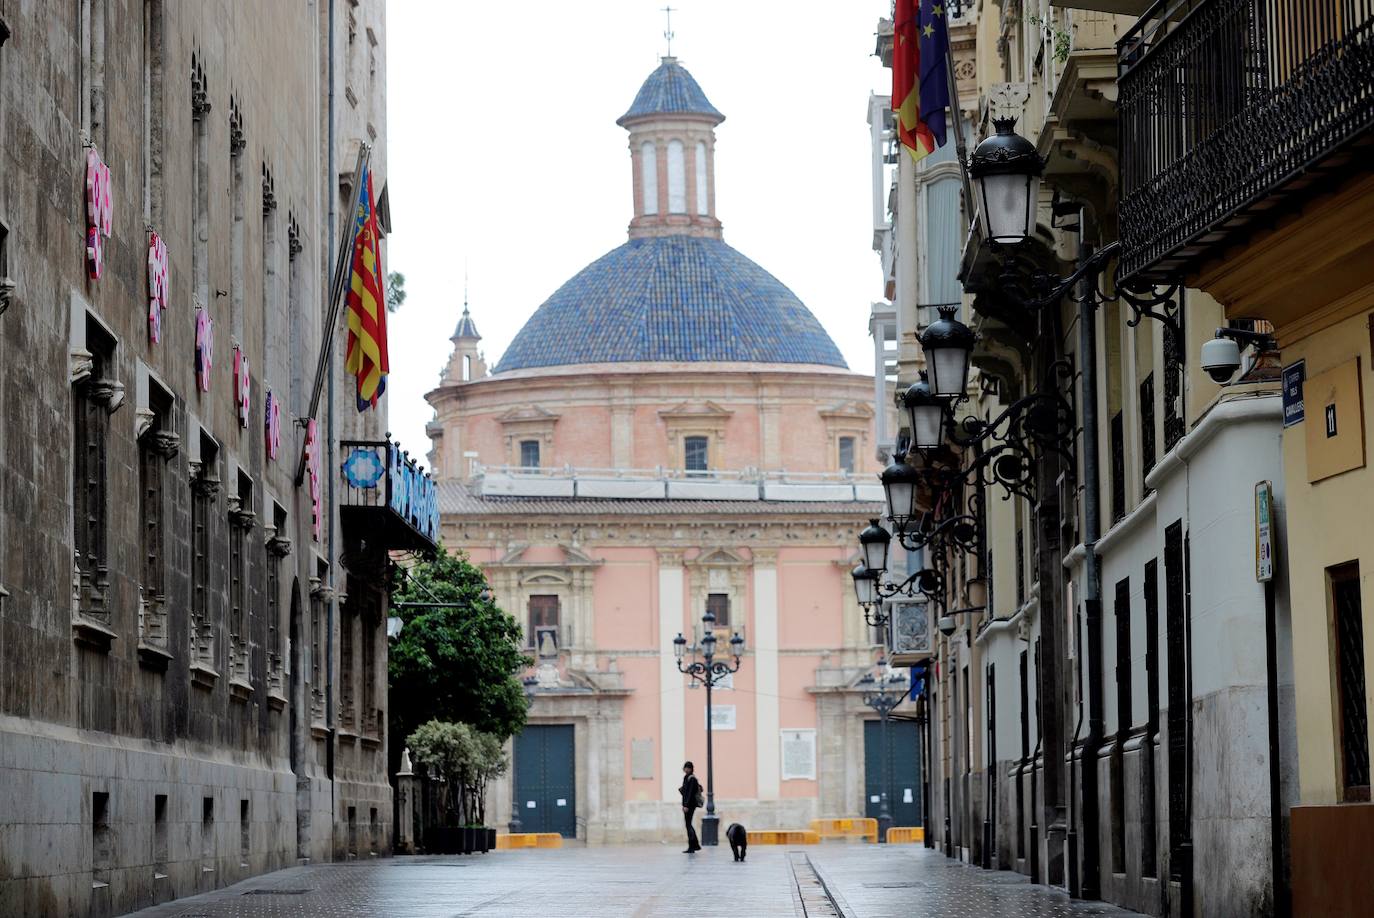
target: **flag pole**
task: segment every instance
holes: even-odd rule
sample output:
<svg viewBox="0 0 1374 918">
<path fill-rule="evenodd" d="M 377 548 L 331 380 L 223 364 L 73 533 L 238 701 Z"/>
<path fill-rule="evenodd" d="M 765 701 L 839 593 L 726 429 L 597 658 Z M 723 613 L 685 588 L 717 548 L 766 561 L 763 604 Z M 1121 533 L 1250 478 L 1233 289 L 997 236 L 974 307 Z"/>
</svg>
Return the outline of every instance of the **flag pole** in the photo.
<svg viewBox="0 0 1374 918">
<path fill-rule="evenodd" d="M 968 158 L 966 140 L 963 130 L 962 113 L 952 50 L 952 39 L 950 35 L 950 25 L 947 18 L 945 31 L 946 41 L 943 51 L 946 57 L 946 70 L 950 103 L 951 119 L 955 137 L 956 153 L 959 164 L 966 206 L 966 216 L 971 227 L 976 224 L 977 205 L 968 171 Z"/>
<path fill-rule="evenodd" d="M 347 281 L 351 267 L 351 253 L 357 238 L 357 222 L 355 210 L 351 209 L 344 230 L 341 234 L 327 301 L 327 320 L 322 330 L 322 339 L 308 412 L 298 422 L 314 418 L 318 410 L 328 360 L 333 344 L 339 311 L 348 286 Z M 355 207 L 365 170 L 370 164 L 371 144 L 362 143 L 359 148 L 357 162 L 353 173 L 354 179 L 349 192 L 349 198 Z M 295 481 L 298 486 L 304 481 L 306 465 L 305 449 L 302 445 Z"/>
</svg>

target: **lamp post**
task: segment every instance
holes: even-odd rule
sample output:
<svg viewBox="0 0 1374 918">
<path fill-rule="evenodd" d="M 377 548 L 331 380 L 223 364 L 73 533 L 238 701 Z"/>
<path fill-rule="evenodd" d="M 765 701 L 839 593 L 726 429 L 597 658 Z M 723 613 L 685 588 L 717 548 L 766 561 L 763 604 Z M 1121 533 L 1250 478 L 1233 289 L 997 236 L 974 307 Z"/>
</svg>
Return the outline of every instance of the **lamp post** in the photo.
<svg viewBox="0 0 1374 918">
<path fill-rule="evenodd" d="M 878 826 L 878 841 L 885 844 L 888 830 L 892 822 L 888 800 L 890 753 L 888 723 L 892 711 L 902 703 L 907 693 L 906 678 L 893 672 L 881 655 L 877 663 L 878 673 L 876 679 L 873 673 L 865 673 L 859 684 L 864 687 L 863 702 L 878 714 L 880 721 L 880 784 Z"/>
<path fill-rule="evenodd" d="M 713 762 L 712 689 L 717 683 L 740 669 L 744 640 L 736 631 L 728 641 L 732 663 L 715 660 L 716 637 L 714 629 L 716 618 L 709 608 L 702 617 L 703 633 L 699 648 L 695 641 L 691 647 L 692 659 L 689 663 L 685 658 L 688 647 L 685 637 L 680 633 L 673 641 L 678 670 L 704 685 L 706 692 L 706 760 L 707 766 L 706 811 L 702 818 L 701 843 L 703 847 L 718 845 L 718 817 L 715 812 L 714 797 Z M 699 651 L 702 659 L 696 659 Z"/>
</svg>

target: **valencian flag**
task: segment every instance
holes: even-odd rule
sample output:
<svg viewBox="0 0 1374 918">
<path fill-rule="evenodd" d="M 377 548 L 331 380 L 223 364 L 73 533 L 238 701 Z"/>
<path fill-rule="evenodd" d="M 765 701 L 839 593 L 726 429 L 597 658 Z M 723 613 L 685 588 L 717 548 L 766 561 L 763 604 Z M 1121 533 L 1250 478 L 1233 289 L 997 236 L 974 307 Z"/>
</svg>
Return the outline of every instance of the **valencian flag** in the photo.
<svg viewBox="0 0 1374 918">
<path fill-rule="evenodd" d="M 356 217 L 356 239 L 353 251 L 350 284 L 346 304 L 347 327 L 346 372 L 356 377 L 358 411 L 364 411 L 370 406 L 375 407 L 380 395 L 384 392 L 387 374 L 389 370 L 384 283 L 380 253 L 380 230 L 373 194 L 371 169 L 367 168 L 361 181 Z"/>
<path fill-rule="evenodd" d="M 909 151 L 915 162 L 920 160 L 946 142 L 946 111 L 950 106 L 948 72 L 948 35 L 944 0 L 896 0 L 894 34 L 892 106 L 897 115 L 899 140 Z"/>
</svg>

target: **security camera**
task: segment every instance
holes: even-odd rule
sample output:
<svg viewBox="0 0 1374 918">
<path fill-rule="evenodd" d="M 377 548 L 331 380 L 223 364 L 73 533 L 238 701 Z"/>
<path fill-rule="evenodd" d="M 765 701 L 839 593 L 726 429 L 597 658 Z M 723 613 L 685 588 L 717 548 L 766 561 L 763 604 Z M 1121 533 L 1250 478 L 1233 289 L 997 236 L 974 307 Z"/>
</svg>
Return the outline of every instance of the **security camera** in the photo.
<svg viewBox="0 0 1374 918">
<path fill-rule="evenodd" d="M 954 617 L 950 615 L 939 616 L 938 623 L 938 627 L 942 634 L 948 637 L 954 633 L 956 629 L 956 622 Z"/>
<path fill-rule="evenodd" d="M 1219 329 L 1216 337 L 1204 343 L 1201 350 L 1201 366 L 1216 383 L 1223 385 L 1229 382 L 1241 365 L 1239 344 L 1231 338 L 1220 336 L 1224 330 Z"/>
</svg>

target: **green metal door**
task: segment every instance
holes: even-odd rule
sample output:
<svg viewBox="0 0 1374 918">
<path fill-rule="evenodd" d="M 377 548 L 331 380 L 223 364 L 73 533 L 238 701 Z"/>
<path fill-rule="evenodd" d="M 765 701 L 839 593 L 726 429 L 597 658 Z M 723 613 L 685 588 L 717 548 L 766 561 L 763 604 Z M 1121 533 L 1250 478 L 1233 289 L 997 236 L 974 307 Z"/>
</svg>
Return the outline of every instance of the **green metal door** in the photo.
<svg viewBox="0 0 1374 918">
<path fill-rule="evenodd" d="M 922 825 L 922 795 L 920 771 L 921 756 L 919 731 L 915 722 L 895 719 L 888 722 L 889 761 L 887 794 L 888 810 L 894 827 L 918 827 Z M 865 763 L 865 816 L 877 818 L 881 810 L 880 795 L 882 791 L 881 764 L 882 734 L 881 721 L 865 721 L 864 729 Z"/>
<path fill-rule="evenodd" d="M 521 822 L 521 830 L 525 832 L 557 833 L 569 838 L 576 838 L 575 797 L 574 731 L 573 725 L 529 725 L 516 737 L 514 753 L 515 799 Z"/>
</svg>

